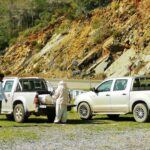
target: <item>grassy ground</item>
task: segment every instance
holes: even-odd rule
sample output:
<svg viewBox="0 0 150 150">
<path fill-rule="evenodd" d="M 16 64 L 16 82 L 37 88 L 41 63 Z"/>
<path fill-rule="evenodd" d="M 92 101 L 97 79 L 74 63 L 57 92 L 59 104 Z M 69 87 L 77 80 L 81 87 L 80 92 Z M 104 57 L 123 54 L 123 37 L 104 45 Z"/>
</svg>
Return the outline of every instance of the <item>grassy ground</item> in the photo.
<svg viewBox="0 0 150 150">
<path fill-rule="evenodd" d="M 118 120 L 118 121 L 109 120 L 106 115 L 100 115 L 94 116 L 92 120 L 80 120 L 78 114 L 75 112 L 69 112 L 68 115 L 68 121 L 67 125 L 63 126 L 60 124 L 57 125 L 52 123 L 48 123 L 46 117 L 39 117 L 31 116 L 26 123 L 17 123 L 13 121 L 8 121 L 4 115 L 0 116 L 0 140 L 4 139 L 7 140 L 15 138 L 13 137 L 20 139 L 25 139 L 38 140 L 40 135 L 37 133 L 39 129 L 41 131 L 48 127 L 53 128 L 56 130 L 61 128 L 62 130 L 66 130 L 68 133 L 71 129 L 80 128 L 85 130 L 89 130 L 94 132 L 99 131 L 113 130 L 118 131 L 132 130 L 143 129 L 150 129 L 150 122 L 144 123 L 139 123 L 135 122 L 132 116 L 133 115 L 122 115 Z"/>
</svg>

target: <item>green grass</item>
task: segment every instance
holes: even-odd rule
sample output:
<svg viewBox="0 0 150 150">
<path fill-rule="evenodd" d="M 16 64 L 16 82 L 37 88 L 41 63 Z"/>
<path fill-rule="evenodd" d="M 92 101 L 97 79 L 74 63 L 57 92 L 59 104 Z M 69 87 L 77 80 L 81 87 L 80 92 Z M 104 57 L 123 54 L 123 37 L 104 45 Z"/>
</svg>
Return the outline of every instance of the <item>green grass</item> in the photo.
<svg viewBox="0 0 150 150">
<path fill-rule="evenodd" d="M 121 115 L 117 122 L 109 119 L 106 115 L 100 115 L 94 116 L 92 120 L 80 120 L 78 114 L 72 111 L 68 113 L 68 123 L 64 126 L 60 125 L 56 125 L 52 123 L 48 123 L 47 118 L 45 117 L 39 117 L 31 116 L 26 123 L 17 123 L 13 121 L 8 121 L 5 116 L 1 115 L 0 118 L 0 140 L 4 140 L 3 139 L 7 140 L 12 139 L 15 137 L 15 139 L 28 140 L 37 140 L 41 138 L 39 133 L 37 132 L 47 132 L 48 127 L 49 128 L 54 128 L 54 130 L 60 129 L 61 130 L 66 130 L 64 131 L 68 133 L 68 136 L 72 139 L 74 138 L 74 134 L 69 132 L 73 129 L 81 128 L 81 129 L 85 130 L 89 130 L 94 132 L 99 131 L 118 131 L 118 135 L 120 131 L 130 130 L 145 129 L 150 129 L 150 122 L 143 123 L 139 123 L 135 122 L 132 116 L 133 115 Z"/>
<path fill-rule="evenodd" d="M 31 116 L 27 122 L 25 123 L 16 123 L 15 121 L 11 121 L 7 120 L 5 116 L 3 115 L 1 115 L 0 118 L 0 140 L 6 139 L 4 140 L 8 140 L 12 139 L 11 140 L 15 137 L 15 139 L 20 139 L 25 140 L 23 139 L 32 140 L 38 140 L 40 138 L 38 134 L 37 133 L 39 127 L 42 132 L 42 127 L 45 127 L 50 126 L 52 125 L 47 122 L 47 118 L 45 117 L 39 117 Z"/>
<path fill-rule="evenodd" d="M 73 112 L 69 114 L 69 121 L 67 122 L 78 125 L 89 130 L 89 129 L 95 131 L 95 130 L 99 131 L 99 130 L 103 131 L 108 130 L 114 130 L 123 131 L 127 129 L 132 130 L 134 130 L 146 128 L 150 129 L 150 122 L 143 123 L 139 123 L 135 121 L 132 115 L 132 114 L 125 115 L 121 115 L 118 120 L 111 120 L 106 116 L 108 115 L 97 115 L 92 118 L 92 120 L 80 120 L 78 114 Z"/>
</svg>

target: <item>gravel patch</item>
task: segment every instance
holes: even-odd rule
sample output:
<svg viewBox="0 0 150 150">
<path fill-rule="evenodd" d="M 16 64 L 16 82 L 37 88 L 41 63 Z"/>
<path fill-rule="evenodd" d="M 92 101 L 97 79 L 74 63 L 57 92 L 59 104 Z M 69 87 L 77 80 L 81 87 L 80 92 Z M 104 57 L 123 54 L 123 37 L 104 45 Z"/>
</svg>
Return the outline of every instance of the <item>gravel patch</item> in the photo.
<svg viewBox="0 0 150 150">
<path fill-rule="evenodd" d="M 88 130 L 88 128 L 84 128 L 84 126 L 73 125 L 73 126 L 72 126 L 68 124 L 64 125 L 55 125 L 42 127 L 38 126 L 32 127 L 25 127 L 27 128 L 21 127 L 18 128 L 12 127 L 15 133 L 19 130 L 23 130 L 28 132 L 32 132 L 36 133 L 39 138 L 37 139 L 29 139 L 27 138 L 15 139 L 15 137 L 9 141 L 4 139 L 0 140 L 0 149 L 3 150 L 42 150 L 40 149 L 49 150 L 92 150 L 90 149 L 99 150 L 124 150 L 122 149 L 129 150 L 149 150 L 150 148 L 149 140 L 150 138 L 150 133 L 149 129 L 139 129 L 135 130 L 128 128 L 123 131 L 122 131 L 111 129 L 103 131 L 99 130 Z M 3 128 L 2 126 L 1 131 Z"/>
</svg>

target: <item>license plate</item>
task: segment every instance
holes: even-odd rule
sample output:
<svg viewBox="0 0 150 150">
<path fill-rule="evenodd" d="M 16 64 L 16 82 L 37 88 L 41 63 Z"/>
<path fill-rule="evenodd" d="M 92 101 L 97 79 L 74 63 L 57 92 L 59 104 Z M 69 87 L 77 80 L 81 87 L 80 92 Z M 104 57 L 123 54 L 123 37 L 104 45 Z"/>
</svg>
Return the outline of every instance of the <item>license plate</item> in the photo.
<svg viewBox="0 0 150 150">
<path fill-rule="evenodd" d="M 46 108 L 46 105 L 40 105 L 40 108 Z"/>
</svg>

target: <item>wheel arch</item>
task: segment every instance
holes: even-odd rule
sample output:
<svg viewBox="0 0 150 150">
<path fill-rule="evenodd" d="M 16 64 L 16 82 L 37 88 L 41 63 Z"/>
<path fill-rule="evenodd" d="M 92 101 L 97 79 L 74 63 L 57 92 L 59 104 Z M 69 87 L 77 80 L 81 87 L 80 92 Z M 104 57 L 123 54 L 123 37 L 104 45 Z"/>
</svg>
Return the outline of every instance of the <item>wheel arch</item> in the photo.
<svg viewBox="0 0 150 150">
<path fill-rule="evenodd" d="M 77 106 L 77 110 L 78 112 L 78 108 L 81 103 L 85 103 L 88 104 L 91 110 L 92 113 L 93 110 L 90 103 L 86 101 L 80 101 Z"/>
<path fill-rule="evenodd" d="M 25 112 L 26 110 L 26 108 L 23 101 L 19 100 L 15 100 L 13 103 L 13 110 L 14 108 L 17 104 L 22 104 L 24 108 Z"/>
<path fill-rule="evenodd" d="M 145 104 L 146 107 L 149 112 L 148 106 L 146 102 L 142 100 L 139 100 L 135 102 L 132 104 L 132 109 L 131 109 L 133 113 L 133 110 L 136 105 L 136 104 L 141 103 Z"/>
</svg>

